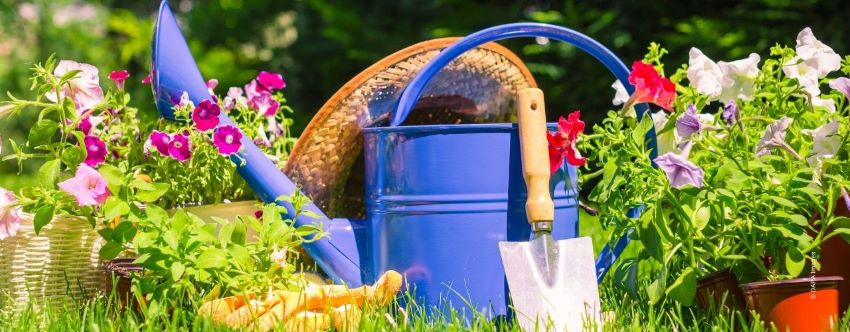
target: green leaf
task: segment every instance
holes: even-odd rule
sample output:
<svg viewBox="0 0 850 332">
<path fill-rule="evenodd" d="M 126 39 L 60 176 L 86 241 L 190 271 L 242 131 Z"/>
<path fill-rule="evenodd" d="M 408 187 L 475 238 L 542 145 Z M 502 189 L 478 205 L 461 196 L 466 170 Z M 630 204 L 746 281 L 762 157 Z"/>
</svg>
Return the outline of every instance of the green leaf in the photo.
<svg viewBox="0 0 850 332">
<path fill-rule="evenodd" d="M 118 168 L 112 165 L 104 164 L 99 167 L 99 172 L 105 179 L 111 192 L 116 193 L 120 192 L 125 185 L 125 180 L 124 173 Z"/>
<path fill-rule="evenodd" d="M 180 280 L 184 273 L 186 267 L 180 262 L 175 262 L 171 265 L 170 269 L 171 277 L 174 282 L 176 282 Z"/>
<path fill-rule="evenodd" d="M 709 207 L 703 206 L 697 209 L 693 214 L 692 220 L 696 230 L 701 231 L 707 226 L 711 217 L 711 212 Z"/>
<path fill-rule="evenodd" d="M 52 120 L 47 119 L 43 119 L 36 122 L 30 130 L 28 137 L 28 145 L 32 147 L 41 145 L 49 143 L 50 139 L 55 135 L 59 128 L 59 124 Z"/>
<path fill-rule="evenodd" d="M 654 127 L 654 123 L 648 111 L 643 116 L 639 123 L 634 129 L 631 134 L 632 135 L 632 139 L 637 146 L 643 146 L 646 140 L 647 132 Z"/>
<path fill-rule="evenodd" d="M 106 201 L 103 206 L 104 213 L 104 217 L 108 223 L 116 218 L 126 216 L 130 211 L 130 206 L 125 202 L 119 198 L 115 196 L 110 196 Z"/>
<path fill-rule="evenodd" d="M 52 220 L 54 216 L 54 206 L 48 205 L 49 206 L 44 206 L 38 209 L 35 214 L 33 219 L 33 223 L 34 229 L 37 235 L 39 234 L 40 230 Z"/>
<path fill-rule="evenodd" d="M 120 222 L 110 234 L 110 239 L 115 242 L 122 243 L 126 243 L 132 241 L 135 236 L 137 231 L 133 223 L 128 221 Z"/>
<path fill-rule="evenodd" d="M 124 249 L 123 244 L 115 242 L 110 241 L 103 245 L 100 250 L 99 254 L 102 259 L 107 260 L 113 259 L 119 255 Z"/>
<path fill-rule="evenodd" d="M 770 199 L 777 203 L 778 204 L 783 206 L 784 207 L 792 209 L 796 209 L 798 208 L 796 204 L 795 204 L 789 200 L 781 197 L 775 196 L 770 196 Z"/>
<path fill-rule="evenodd" d="M 696 272 L 691 268 L 689 267 L 684 270 L 674 282 L 667 288 L 666 293 L 669 297 L 681 303 L 686 306 L 690 306 L 692 303 L 695 296 L 696 288 Z"/>
<path fill-rule="evenodd" d="M 85 160 L 86 156 L 86 152 L 82 147 L 76 146 L 70 146 L 63 149 L 61 156 L 61 160 L 67 167 L 72 168 L 76 167 Z"/>
<path fill-rule="evenodd" d="M 232 245 L 229 249 L 229 253 L 236 264 L 243 270 L 249 272 L 253 271 L 254 267 L 253 261 L 249 252 L 246 248 L 240 245 Z"/>
<path fill-rule="evenodd" d="M 58 178 L 60 171 L 61 161 L 57 159 L 53 159 L 46 162 L 39 168 L 38 173 L 38 179 L 42 187 L 50 189 L 54 188 L 56 185 L 56 179 Z"/>
<path fill-rule="evenodd" d="M 170 188 L 170 184 L 158 183 L 154 183 L 150 185 L 155 189 L 149 190 L 138 189 L 135 195 L 136 199 L 143 202 L 150 203 L 154 202 L 166 193 Z"/>
<path fill-rule="evenodd" d="M 217 248 L 209 248 L 200 254 L 197 259 L 196 264 L 198 268 L 203 269 L 208 269 L 223 268 L 227 263 L 227 255 L 225 251 L 221 249 Z"/>
<path fill-rule="evenodd" d="M 802 272 L 804 268 L 805 264 L 805 256 L 801 253 L 797 247 L 792 246 L 787 248 L 785 259 L 785 266 L 787 271 L 792 278 L 799 276 Z"/>
</svg>

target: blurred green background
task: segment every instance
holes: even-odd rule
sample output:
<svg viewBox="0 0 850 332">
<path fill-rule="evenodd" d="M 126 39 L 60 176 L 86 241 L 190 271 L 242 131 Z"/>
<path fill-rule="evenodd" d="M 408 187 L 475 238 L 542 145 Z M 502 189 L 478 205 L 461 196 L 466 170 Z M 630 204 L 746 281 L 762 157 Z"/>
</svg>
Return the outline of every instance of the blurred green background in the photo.
<svg viewBox="0 0 850 332">
<path fill-rule="evenodd" d="M 835 0 L 639 1 L 503 1 L 461 0 L 311 0 L 291 1 L 269 0 L 172 0 L 171 5 L 176 12 L 204 76 L 219 79 L 219 94 L 229 86 L 242 86 L 261 69 L 283 72 L 288 84 L 285 92 L 296 113 L 296 132 L 300 132 L 318 108 L 349 79 L 380 58 L 413 43 L 432 38 L 463 35 L 497 24 L 521 21 L 545 22 L 566 26 L 585 33 L 609 47 L 627 63 L 642 57 L 648 44 L 655 40 L 671 51 L 666 62 L 673 64 L 686 63 L 688 49 L 695 45 L 715 60 L 734 60 L 756 51 L 764 56 L 775 42 L 793 45 L 798 30 L 811 25 L 817 37 L 841 54 L 850 53 L 850 35 L 847 0 Z M 147 71 L 149 44 L 158 1 L 136 1 L 0 0 L 0 91 L 9 91 L 17 96 L 30 97 L 28 77 L 30 66 L 55 52 L 60 58 L 90 63 L 100 68 L 103 85 L 110 70 L 129 69 L 133 76 L 127 87 L 134 91 L 135 105 L 146 110 L 149 118 L 154 118 L 150 87 L 138 84 Z M 551 118 L 573 109 L 582 109 L 591 123 L 610 107 L 613 77 L 595 60 L 566 44 L 530 39 L 503 42 L 525 60 L 546 93 Z M 8 152 L 8 138 L 21 140 L 35 117 L 30 113 L 0 121 L 4 152 Z M 17 188 L 31 182 L 32 164 L 20 176 L 14 162 L 0 162 L 0 187 Z"/>
</svg>

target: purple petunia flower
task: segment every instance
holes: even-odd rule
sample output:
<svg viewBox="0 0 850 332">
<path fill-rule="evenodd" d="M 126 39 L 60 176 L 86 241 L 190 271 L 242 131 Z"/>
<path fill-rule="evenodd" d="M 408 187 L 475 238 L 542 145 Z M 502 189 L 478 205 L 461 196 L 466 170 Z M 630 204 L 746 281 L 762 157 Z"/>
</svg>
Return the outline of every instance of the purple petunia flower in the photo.
<svg viewBox="0 0 850 332">
<path fill-rule="evenodd" d="M 174 135 L 169 145 L 168 154 L 173 158 L 179 161 L 185 161 L 191 158 L 192 153 L 190 147 L 189 136 L 183 133 Z"/>
<path fill-rule="evenodd" d="M 106 145 L 99 137 L 93 136 L 84 136 L 84 143 L 87 153 L 85 164 L 91 167 L 96 167 L 100 164 L 104 162 L 108 151 Z"/>
<path fill-rule="evenodd" d="M 687 108 L 685 112 L 676 120 L 676 129 L 679 135 L 683 138 L 688 138 L 702 129 L 702 125 L 699 120 L 699 115 L 694 104 L 690 104 Z"/>
<path fill-rule="evenodd" d="M 242 145 L 241 140 L 243 136 L 239 129 L 231 125 L 223 125 L 216 129 L 213 139 L 214 143 L 220 154 L 228 156 L 238 152 Z"/>
<path fill-rule="evenodd" d="M 723 111 L 721 117 L 727 124 L 731 126 L 737 123 L 737 119 L 739 111 L 739 109 L 735 101 L 731 101 L 725 105 L 724 104 Z"/>
<path fill-rule="evenodd" d="M 167 156 L 169 155 L 169 150 L 170 144 L 172 140 L 171 135 L 167 134 L 167 133 L 154 130 L 149 137 L 148 144 L 153 147 L 161 154 Z M 151 147 L 146 147 L 147 151 Z"/>
<path fill-rule="evenodd" d="M 829 82 L 829 87 L 838 91 L 845 95 L 846 98 L 850 99 L 850 78 L 844 77 L 841 77 L 834 79 Z"/>
<path fill-rule="evenodd" d="M 685 157 L 675 153 L 669 152 L 656 158 L 654 161 L 658 167 L 664 171 L 670 183 L 673 188 L 680 189 L 690 184 L 697 188 L 701 188 L 703 184 L 704 172 L 700 167 L 692 163 Z"/>
<path fill-rule="evenodd" d="M 761 139 L 756 148 L 756 156 L 760 157 L 770 153 L 771 149 L 775 148 L 779 148 L 783 149 L 798 159 L 802 159 L 802 157 L 790 146 L 785 142 L 787 129 L 790 125 L 793 119 L 786 117 L 784 117 L 768 125 Z"/>
<path fill-rule="evenodd" d="M 196 127 L 199 131 L 204 132 L 214 128 L 219 125 L 220 106 L 216 103 L 214 103 L 207 99 L 203 99 L 194 109 L 192 115 L 192 119 L 194 122 Z"/>
</svg>

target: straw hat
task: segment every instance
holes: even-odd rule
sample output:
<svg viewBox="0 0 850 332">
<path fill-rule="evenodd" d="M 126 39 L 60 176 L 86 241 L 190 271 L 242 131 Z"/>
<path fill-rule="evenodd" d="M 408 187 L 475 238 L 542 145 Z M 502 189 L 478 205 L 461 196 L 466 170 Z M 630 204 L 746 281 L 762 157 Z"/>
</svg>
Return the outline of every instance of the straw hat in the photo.
<svg viewBox="0 0 850 332">
<path fill-rule="evenodd" d="M 285 173 L 330 217 L 363 218 L 365 214 L 364 199 L 363 139 L 361 132 L 362 128 L 388 125 L 390 114 L 409 80 L 440 51 L 460 38 L 442 38 L 419 43 L 399 51 L 377 62 L 350 80 L 327 101 L 313 118 L 297 142 L 286 164 Z M 442 124 L 504 122 L 515 122 L 514 100 L 516 92 L 526 87 L 536 87 L 536 83 L 527 67 L 509 50 L 495 43 L 489 43 L 467 52 L 444 68 L 429 84 L 405 124 Z"/>
</svg>

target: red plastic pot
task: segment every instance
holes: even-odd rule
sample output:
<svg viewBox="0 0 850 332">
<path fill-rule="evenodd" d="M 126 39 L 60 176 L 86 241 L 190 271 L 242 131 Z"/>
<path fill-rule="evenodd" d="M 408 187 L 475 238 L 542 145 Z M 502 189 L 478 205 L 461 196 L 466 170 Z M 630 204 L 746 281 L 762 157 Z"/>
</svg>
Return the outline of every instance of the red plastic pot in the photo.
<svg viewBox="0 0 850 332">
<path fill-rule="evenodd" d="M 744 299 L 737 280 L 734 274 L 730 269 L 726 268 L 699 278 L 697 282 L 696 300 L 700 308 L 707 310 L 715 306 L 721 305 L 733 310 L 740 310 L 744 308 Z"/>
<path fill-rule="evenodd" d="M 814 331 L 837 331 L 839 322 L 838 313 L 838 284 L 844 278 L 832 276 L 825 277 L 803 278 L 779 281 L 762 281 L 745 284 L 740 286 L 748 308 L 757 312 L 766 325 L 774 324 L 779 331 L 792 331 L 797 332 Z"/>
</svg>

